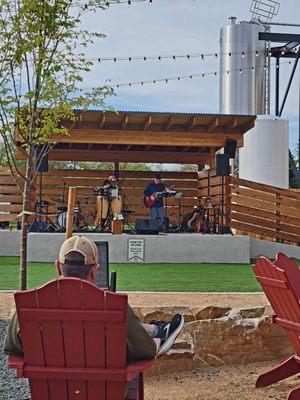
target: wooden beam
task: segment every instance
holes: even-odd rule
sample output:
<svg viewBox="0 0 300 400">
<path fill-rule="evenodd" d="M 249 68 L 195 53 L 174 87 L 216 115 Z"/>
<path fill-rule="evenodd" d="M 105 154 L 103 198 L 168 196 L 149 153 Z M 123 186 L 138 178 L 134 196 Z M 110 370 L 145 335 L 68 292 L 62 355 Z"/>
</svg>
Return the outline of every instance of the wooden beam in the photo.
<svg viewBox="0 0 300 400">
<path fill-rule="evenodd" d="M 142 130 L 145 131 L 149 128 L 152 122 L 152 117 L 150 114 L 146 119 L 143 124 L 143 126 Z"/>
<path fill-rule="evenodd" d="M 206 127 L 207 132 L 212 132 L 218 127 L 219 123 L 219 118 L 217 117 L 213 119 Z"/>
<path fill-rule="evenodd" d="M 106 119 L 105 113 L 104 113 L 100 116 L 99 125 L 99 129 L 102 130 L 105 123 Z"/>
<path fill-rule="evenodd" d="M 200 163 L 209 164 L 209 153 L 185 153 L 177 152 L 147 151 L 133 151 L 95 150 L 85 151 L 74 149 L 70 150 L 64 149 L 53 149 L 49 154 L 49 160 L 64 161 L 66 160 L 71 161 L 109 161 L 113 162 L 117 161 L 122 162 L 137 162 L 149 163 L 153 162 L 164 163 L 169 163 L 198 164 Z M 21 160 L 24 155 L 18 150 L 16 152 L 16 158 Z"/>
<path fill-rule="evenodd" d="M 210 162 L 209 160 L 210 169 L 214 169 L 216 165 L 215 160 L 216 155 L 215 157 L 216 149 L 213 147 L 211 147 L 210 150 Z"/>
<path fill-rule="evenodd" d="M 168 119 L 166 123 L 165 122 L 164 130 L 167 130 L 165 131 L 169 130 L 172 125 L 173 125 L 174 121 L 174 117 L 171 115 Z"/>
<path fill-rule="evenodd" d="M 81 111 L 79 115 L 78 115 L 76 123 L 75 122 L 75 127 L 78 128 L 80 127 L 80 123 L 81 123 L 83 118 L 83 114 Z"/>
<path fill-rule="evenodd" d="M 62 143 L 86 143 L 115 145 L 142 145 L 149 146 L 194 147 L 224 147 L 226 139 L 235 139 L 240 148 L 243 144 L 243 135 L 239 133 L 215 133 L 189 132 L 189 135 L 184 135 L 180 132 L 168 131 L 169 132 L 159 131 L 152 131 L 150 136 L 148 132 L 140 131 L 101 130 L 85 129 L 70 129 L 70 135 L 56 138 Z"/>
<path fill-rule="evenodd" d="M 125 115 L 121 123 L 121 125 L 120 129 L 123 130 L 124 130 L 126 126 L 128 123 L 128 114 L 125 114 Z"/>
<path fill-rule="evenodd" d="M 246 132 L 253 128 L 255 125 L 255 120 L 252 120 L 246 124 L 239 127 L 240 129 L 241 130 L 245 133 Z"/>
<path fill-rule="evenodd" d="M 193 128 L 196 124 L 196 117 L 194 116 L 192 117 L 191 117 L 189 121 L 187 123 L 185 127 L 185 130 L 188 131 L 192 130 Z"/>
<path fill-rule="evenodd" d="M 224 130 L 226 132 L 230 132 L 236 128 L 237 126 L 237 118 L 236 117 L 232 118 L 229 122 L 229 123 L 226 124 Z"/>
</svg>

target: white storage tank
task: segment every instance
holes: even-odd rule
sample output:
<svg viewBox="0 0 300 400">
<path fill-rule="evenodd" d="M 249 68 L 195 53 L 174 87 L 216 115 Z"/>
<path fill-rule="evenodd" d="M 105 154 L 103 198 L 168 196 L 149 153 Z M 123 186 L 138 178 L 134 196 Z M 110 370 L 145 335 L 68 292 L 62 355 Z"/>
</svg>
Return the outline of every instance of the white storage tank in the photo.
<svg viewBox="0 0 300 400">
<path fill-rule="evenodd" d="M 274 186 L 285 189 L 289 188 L 289 133 L 288 135 L 289 127 L 288 120 L 282 118 L 263 115 L 258 117 L 254 128 L 247 132 L 244 136 L 244 147 L 239 150 L 239 178 Z"/>
<path fill-rule="evenodd" d="M 253 22 L 240 21 L 238 24 L 235 17 L 229 17 L 230 24 L 222 28 L 220 34 L 220 114 L 233 114 L 260 115 L 265 114 L 266 102 L 266 73 L 265 69 L 266 63 L 265 42 L 258 40 L 259 32 L 264 32 L 265 28 L 261 25 Z"/>
</svg>

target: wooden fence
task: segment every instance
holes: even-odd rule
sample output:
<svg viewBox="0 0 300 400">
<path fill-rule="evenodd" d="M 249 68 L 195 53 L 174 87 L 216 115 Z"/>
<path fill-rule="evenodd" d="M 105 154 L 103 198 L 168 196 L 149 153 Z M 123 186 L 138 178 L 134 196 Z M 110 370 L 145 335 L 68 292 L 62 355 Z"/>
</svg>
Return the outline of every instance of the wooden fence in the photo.
<svg viewBox="0 0 300 400">
<path fill-rule="evenodd" d="M 224 199 L 225 221 L 239 233 L 270 240 L 296 244 L 300 244 L 300 193 L 292 190 L 285 190 L 266 185 L 231 177 L 224 177 Z M 215 170 L 198 173 L 194 172 L 162 172 L 164 182 L 170 186 L 174 185 L 177 190 L 183 194 L 181 200 L 170 198 L 167 203 L 168 215 L 172 223 L 179 223 L 184 215 L 203 203 L 203 199 L 208 196 L 213 199 L 217 207 L 221 208 L 222 178 L 217 176 Z M 103 180 L 108 177 L 109 171 L 85 170 L 70 170 L 52 169 L 47 173 L 43 173 L 43 199 L 49 201 L 50 205 L 49 210 L 54 220 L 63 192 L 64 184 L 66 197 L 69 186 L 77 186 L 77 201 L 85 215 L 95 211 L 95 199 L 92 188 L 103 184 Z M 153 171 L 121 171 L 121 187 L 125 196 L 125 206 L 135 212 L 129 218 L 129 222 L 133 222 L 138 218 L 148 218 L 148 212 L 143 203 L 143 192 L 146 185 L 153 178 Z M 0 172 L 0 221 L 8 220 L 20 213 L 22 209 L 22 198 L 8 169 L 2 168 Z M 37 177 L 33 199 L 39 197 L 39 177 Z"/>
<path fill-rule="evenodd" d="M 300 244 L 300 193 L 293 190 L 284 190 L 271 186 L 241 179 L 233 177 L 224 177 L 224 196 L 225 220 L 238 233 L 269 240 L 295 244 Z M 217 177 L 214 170 L 205 172 L 199 174 L 199 196 L 209 196 L 215 201 L 216 205 L 220 207 L 221 202 L 222 182 L 220 177 Z"/>
<path fill-rule="evenodd" d="M 251 236 L 260 237 L 266 239 L 298 244 L 300 244 L 300 194 L 292 190 L 285 190 L 262 184 L 246 180 L 230 177 L 230 221 L 231 227 L 236 229 L 241 232 Z"/>
<path fill-rule="evenodd" d="M 63 193 L 63 189 L 65 184 L 65 196 L 67 196 L 68 186 L 76 186 L 76 200 L 86 215 L 91 212 L 95 211 L 96 199 L 93 195 L 93 186 L 102 186 L 103 182 L 109 175 L 109 171 L 87 170 L 71 170 L 53 169 L 48 172 L 43 174 L 42 178 L 43 194 L 43 199 L 50 202 L 49 212 L 54 218 Z M 167 172 L 162 172 L 162 176 L 164 183 L 168 186 L 175 186 L 176 190 L 182 193 L 182 199 L 168 198 L 167 203 L 168 215 L 172 223 L 177 223 L 183 218 L 181 217 L 195 208 L 199 203 L 197 188 L 198 180 L 198 176 L 196 172 Z M 121 187 L 125 196 L 125 206 L 135 212 L 129 217 L 129 222 L 135 221 L 135 219 L 148 217 L 149 213 L 143 202 L 143 192 L 146 186 L 153 177 L 153 172 L 149 171 L 120 171 L 121 181 Z M 17 187 L 8 169 L 2 168 L 0 171 L 0 222 L 16 216 L 22 209 L 22 196 L 18 191 Z M 37 199 L 39 195 L 39 175 L 36 180 L 35 189 L 35 198 Z M 18 181 L 22 186 L 22 180 Z"/>
</svg>

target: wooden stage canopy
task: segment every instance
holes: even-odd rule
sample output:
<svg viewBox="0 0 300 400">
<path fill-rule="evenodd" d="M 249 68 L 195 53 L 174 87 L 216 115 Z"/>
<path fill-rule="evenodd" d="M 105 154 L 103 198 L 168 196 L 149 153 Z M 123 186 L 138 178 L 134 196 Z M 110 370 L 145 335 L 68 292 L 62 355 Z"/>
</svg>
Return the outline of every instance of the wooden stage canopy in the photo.
<svg viewBox="0 0 300 400">
<path fill-rule="evenodd" d="M 117 112 L 109 111 L 84 111 L 76 110 L 77 120 L 75 124 L 64 120 L 62 124 L 70 129 L 70 135 L 59 138 L 59 141 L 49 155 L 49 160 L 66 161 L 103 161 L 143 163 L 169 163 L 196 164 L 201 165 L 214 163 L 215 152 L 225 145 L 226 139 L 235 139 L 238 147 L 243 147 L 243 134 L 254 126 L 256 116 L 182 113 L 144 112 L 122 111 Z M 17 159 L 23 158 L 21 152 L 17 152 Z"/>
</svg>

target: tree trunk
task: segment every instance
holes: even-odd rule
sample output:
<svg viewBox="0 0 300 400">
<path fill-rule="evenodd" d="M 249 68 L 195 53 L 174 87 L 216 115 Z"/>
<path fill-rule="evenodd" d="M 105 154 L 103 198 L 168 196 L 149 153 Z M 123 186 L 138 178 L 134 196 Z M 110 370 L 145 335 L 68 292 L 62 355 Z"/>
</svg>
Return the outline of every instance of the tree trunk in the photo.
<svg viewBox="0 0 300 400">
<path fill-rule="evenodd" d="M 26 179 L 24 184 L 23 197 L 23 208 L 21 233 L 20 252 L 20 267 L 19 290 L 26 290 L 27 288 L 27 248 L 28 226 L 29 216 L 25 211 L 29 211 L 30 190 L 31 184 L 30 186 L 30 181 L 32 174 L 32 158 L 30 155 L 27 159 L 26 166 Z"/>
</svg>

